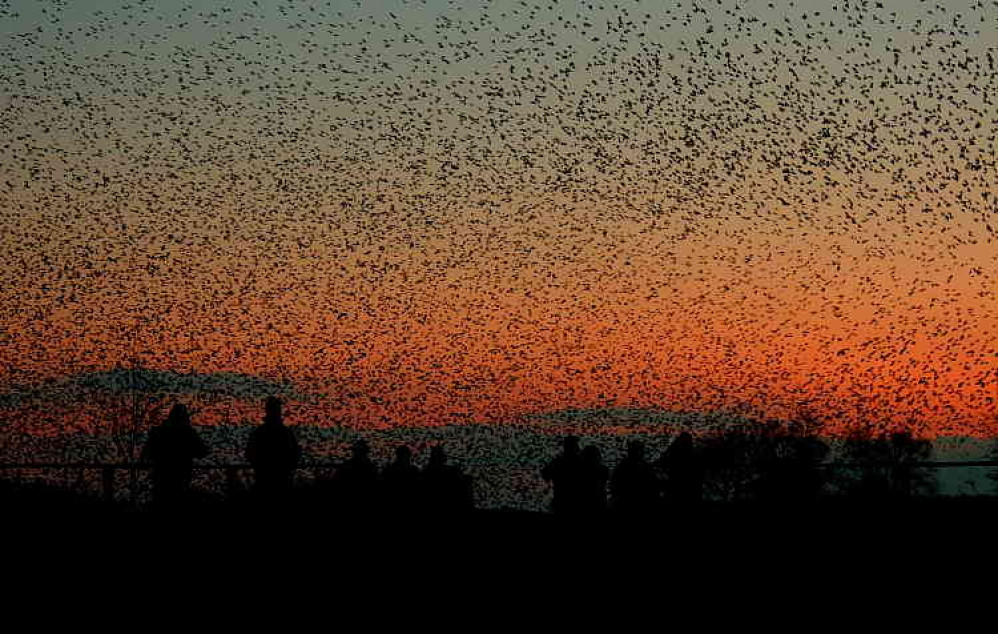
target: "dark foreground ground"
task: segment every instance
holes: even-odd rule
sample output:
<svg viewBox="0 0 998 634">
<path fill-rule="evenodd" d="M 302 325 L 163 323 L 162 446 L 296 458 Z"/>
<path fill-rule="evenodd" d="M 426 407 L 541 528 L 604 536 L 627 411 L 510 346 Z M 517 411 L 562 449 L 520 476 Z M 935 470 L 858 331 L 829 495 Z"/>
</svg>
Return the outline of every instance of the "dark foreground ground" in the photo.
<svg viewBox="0 0 998 634">
<path fill-rule="evenodd" d="M 240 500 L 202 499 L 178 508 L 136 508 L 60 490 L 0 485 L 0 508 L 8 556 L 124 556 L 146 562 L 168 555 L 200 561 L 252 562 L 257 556 L 302 563 L 328 557 L 341 560 L 390 560 L 394 556 L 425 561 L 450 556 L 466 561 L 507 551 L 516 556 L 593 558 L 594 563 L 607 557 L 629 562 L 652 556 L 688 560 L 734 557 L 790 558 L 801 564 L 834 565 L 836 557 L 899 557 L 914 563 L 948 557 L 990 557 L 998 534 L 998 498 L 969 497 L 857 500 L 830 498 L 801 503 L 702 503 L 694 507 L 665 507 L 650 515 L 629 519 L 609 513 L 599 517 L 564 519 L 551 514 L 509 510 L 476 510 L 459 513 L 433 514 L 418 509 L 405 512 L 381 508 L 352 511 L 303 494 L 289 500 L 262 503 L 249 497 Z"/>
<path fill-rule="evenodd" d="M 656 617 L 675 612 L 700 621 L 780 618 L 811 627 L 847 608 L 893 612 L 903 604 L 907 615 L 944 606 L 943 594 L 957 591 L 969 602 L 974 588 L 990 593 L 998 500 L 983 497 L 864 501 L 829 499 L 806 504 L 703 504 L 695 509 L 665 508 L 658 516 L 629 521 L 615 516 L 571 522 L 544 513 L 480 510 L 449 516 L 381 512 L 358 516 L 306 497 L 282 504 L 204 500 L 183 510 L 136 509 L 56 490 L 5 490 L 3 494 L 2 566 L 0 581 L 17 593 L 6 595 L 8 606 L 29 602 L 37 616 L 79 618 L 61 606 L 71 600 L 94 618 L 117 618 L 132 622 L 202 623 L 207 609 L 228 628 L 277 615 L 284 632 L 293 613 L 317 613 L 322 622 L 344 624 L 359 619 L 371 626 L 394 617 L 408 623 L 443 618 L 464 629 L 502 621 L 506 627 L 525 627 L 536 608 L 572 615 L 583 629 L 620 629 L 613 618 Z M 616 615 L 596 628 L 586 625 L 588 613 L 611 608 Z"/>
</svg>

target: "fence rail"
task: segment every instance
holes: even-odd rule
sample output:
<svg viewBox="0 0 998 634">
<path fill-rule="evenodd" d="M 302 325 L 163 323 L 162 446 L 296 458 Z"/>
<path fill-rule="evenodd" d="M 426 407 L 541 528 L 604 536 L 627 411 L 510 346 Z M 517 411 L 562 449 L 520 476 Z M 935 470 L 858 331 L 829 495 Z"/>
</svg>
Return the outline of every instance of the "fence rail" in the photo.
<svg viewBox="0 0 998 634">
<path fill-rule="evenodd" d="M 140 471 L 151 471 L 154 467 L 151 463 L 129 462 L 106 463 L 102 462 L 20 462 L 16 463 L 0 463 L 0 472 L 40 470 L 93 471 L 101 471 L 101 494 L 105 500 L 114 500 L 116 487 L 116 473 L 122 471 L 133 473 Z M 242 471 L 252 470 L 253 466 L 248 463 L 196 463 L 192 465 L 195 471 L 224 471 L 227 475 L 227 480 L 232 480 Z M 297 471 L 314 471 L 334 469 L 339 465 L 333 463 L 307 463 L 296 466 Z"/>
</svg>

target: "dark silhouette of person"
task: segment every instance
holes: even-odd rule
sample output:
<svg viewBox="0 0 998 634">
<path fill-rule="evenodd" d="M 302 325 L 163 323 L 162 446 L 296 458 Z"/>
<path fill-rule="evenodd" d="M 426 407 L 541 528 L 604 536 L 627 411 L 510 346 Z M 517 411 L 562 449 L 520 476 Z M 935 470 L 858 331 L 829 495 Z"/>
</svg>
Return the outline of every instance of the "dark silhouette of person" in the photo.
<svg viewBox="0 0 998 634">
<path fill-rule="evenodd" d="M 295 470 L 301 458 L 301 450 L 293 430 L 284 425 L 282 411 L 282 402 L 276 397 L 269 397 L 265 404 L 265 415 L 263 424 L 252 431 L 246 450 L 246 457 L 254 470 L 256 492 L 265 497 L 274 498 L 288 495 L 292 489 Z"/>
<path fill-rule="evenodd" d="M 378 479 L 378 469 L 370 457 L 370 447 L 366 440 L 360 439 L 353 443 L 350 457 L 338 467 L 333 477 L 334 489 L 338 502 L 349 515 L 354 515 L 353 519 L 359 519 L 356 515 L 365 515 L 372 510 Z"/>
<path fill-rule="evenodd" d="M 698 455 L 694 446 L 692 435 L 684 431 L 674 440 L 662 455 L 659 462 L 660 468 L 665 475 L 665 495 L 667 503 L 688 507 L 694 505 L 702 499 L 703 480 L 703 469 Z"/>
<path fill-rule="evenodd" d="M 609 470 L 603 463 L 599 448 L 594 445 L 589 445 L 583 449 L 581 458 L 580 481 L 580 512 L 589 517 L 600 517 L 606 510 L 606 499 Z"/>
<path fill-rule="evenodd" d="M 646 460 L 644 442 L 633 440 L 628 443 L 626 456 L 614 470 L 610 484 L 613 510 L 620 515 L 626 517 L 646 516 L 655 511 L 659 501 L 660 485 L 653 466 Z"/>
<path fill-rule="evenodd" d="M 446 454 L 442 446 L 436 445 L 431 448 L 429 461 L 423 471 L 424 496 L 426 511 L 430 517 L 446 516 L 468 511 L 473 507 L 470 480 L 463 472 L 460 467 L 448 463 Z"/>
<path fill-rule="evenodd" d="M 175 404 L 162 424 L 151 428 L 141 455 L 141 461 L 152 464 L 153 500 L 160 506 L 174 506 L 185 501 L 188 496 L 193 475 L 193 460 L 205 457 L 208 453 L 208 448 L 192 426 L 189 412 L 185 404 Z"/>
<path fill-rule="evenodd" d="M 579 444 L 579 437 L 570 434 L 563 439 L 563 452 L 542 468 L 541 473 L 542 477 L 553 485 L 554 489 L 553 510 L 556 515 L 564 517 L 577 515 L 580 511 L 582 498 L 581 487 L 582 461 Z"/>
<path fill-rule="evenodd" d="M 382 476 L 384 488 L 384 496 L 385 510 L 393 514 L 410 514 L 418 508 L 418 496 L 420 481 L 420 474 L 418 469 L 413 463 L 411 449 L 404 444 L 396 448 L 394 461 L 385 467 Z"/>
</svg>

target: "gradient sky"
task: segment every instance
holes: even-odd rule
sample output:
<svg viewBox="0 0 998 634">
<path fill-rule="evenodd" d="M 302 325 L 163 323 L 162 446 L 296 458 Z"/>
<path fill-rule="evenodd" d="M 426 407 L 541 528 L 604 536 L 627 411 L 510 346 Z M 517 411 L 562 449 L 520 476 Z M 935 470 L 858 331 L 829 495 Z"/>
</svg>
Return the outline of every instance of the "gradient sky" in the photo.
<svg viewBox="0 0 998 634">
<path fill-rule="evenodd" d="M 531 2 L 99 2 L 0 0 L 0 248 L 0 391 L 123 365 L 198 373 L 237 372 L 293 383 L 313 400 L 292 410 L 297 422 L 368 426 L 505 421 L 543 411 L 615 407 L 731 412 L 788 418 L 807 410 L 837 432 L 863 421 L 884 430 L 907 426 L 925 434 L 995 434 L 998 357 L 996 157 L 998 2 Z"/>
</svg>

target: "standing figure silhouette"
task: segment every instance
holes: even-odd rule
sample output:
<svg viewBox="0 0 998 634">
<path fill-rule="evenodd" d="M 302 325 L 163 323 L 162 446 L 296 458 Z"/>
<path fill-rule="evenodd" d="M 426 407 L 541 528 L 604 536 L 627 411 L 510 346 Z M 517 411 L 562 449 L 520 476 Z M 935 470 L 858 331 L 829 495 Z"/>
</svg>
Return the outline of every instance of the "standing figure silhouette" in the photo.
<svg viewBox="0 0 998 634">
<path fill-rule="evenodd" d="M 420 479 L 419 469 L 413 463 L 411 449 L 404 444 L 396 448 L 394 461 L 385 467 L 382 475 L 384 488 L 384 497 L 385 509 L 389 514 L 409 515 L 417 510 Z"/>
<path fill-rule="evenodd" d="M 366 440 L 360 439 L 352 444 L 350 458 L 337 468 L 333 480 L 336 499 L 349 520 L 365 519 L 374 509 L 374 498 L 378 481 L 378 469 L 370 457 L 370 446 Z"/>
<path fill-rule="evenodd" d="M 665 487 L 666 503 L 673 504 L 689 509 L 701 501 L 703 493 L 703 467 L 693 442 L 693 438 L 690 432 L 681 432 L 661 456 L 659 462 L 659 466 L 666 476 Z"/>
<path fill-rule="evenodd" d="M 448 463 L 448 459 L 443 447 L 437 445 L 432 447 L 428 463 L 423 472 L 423 480 L 425 509 L 432 519 L 468 511 L 473 507 L 471 483 L 460 467 Z"/>
<path fill-rule="evenodd" d="M 556 515 L 564 517 L 578 516 L 583 504 L 582 479 L 583 468 L 578 436 L 570 435 L 563 439 L 563 452 L 544 467 L 541 472 L 542 477 L 553 485 L 554 489 L 553 510 Z"/>
<path fill-rule="evenodd" d="M 141 455 L 141 462 L 152 463 L 153 502 L 162 507 L 174 507 L 185 501 L 188 495 L 193 474 L 193 461 L 208 455 L 208 448 L 192 426 L 189 412 L 185 404 L 175 404 L 171 410 L 165 422 L 151 429 Z"/>
<path fill-rule="evenodd" d="M 614 470 L 610 484 L 613 509 L 620 516 L 630 518 L 645 517 L 654 512 L 658 504 L 660 490 L 660 486 L 653 467 L 645 459 L 645 444 L 638 440 L 633 440 L 628 443 L 626 456 Z"/>
<path fill-rule="evenodd" d="M 292 489 L 294 472 L 300 460 L 301 450 L 293 430 L 284 425 L 281 400 L 276 397 L 270 397 L 266 400 L 264 421 L 262 425 L 253 430 L 246 451 L 246 457 L 254 470 L 256 492 L 263 497 L 272 499 L 287 496 Z"/>
</svg>

